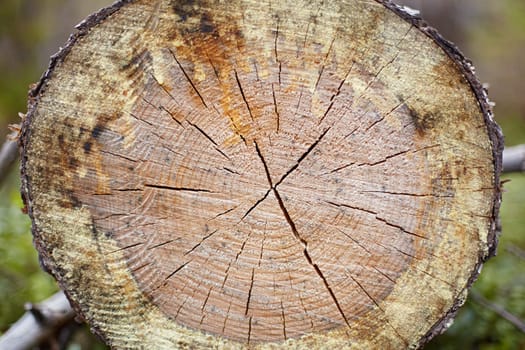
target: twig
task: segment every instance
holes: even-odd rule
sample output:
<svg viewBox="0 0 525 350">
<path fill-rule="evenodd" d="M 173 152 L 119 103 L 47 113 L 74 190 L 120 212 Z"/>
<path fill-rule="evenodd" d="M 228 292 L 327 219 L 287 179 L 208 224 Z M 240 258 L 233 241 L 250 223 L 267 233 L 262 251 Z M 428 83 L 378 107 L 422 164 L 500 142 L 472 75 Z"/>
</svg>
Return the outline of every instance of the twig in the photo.
<svg viewBox="0 0 525 350">
<path fill-rule="evenodd" d="M 14 163 L 18 156 L 18 144 L 14 141 L 6 140 L 3 145 L 0 151 L 0 185 L 6 179 L 10 168 L 13 163 Z"/>
<path fill-rule="evenodd" d="M 515 245 L 508 245 L 506 248 L 507 251 L 512 254 L 521 259 L 525 260 L 525 250 L 524 250 L 519 247 Z"/>
<path fill-rule="evenodd" d="M 510 147 L 505 148 L 503 155 L 503 173 L 520 172 L 525 172 L 525 144 L 516 146 Z"/>
<path fill-rule="evenodd" d="M 15 323 L 11 327 L 4 335 L 0 337 L 0 349 L 21 350 L 29 349 L 37 345 L 54 333 L 59 328 L 74 318 L 75 314 L 70 305 L 68 300 L 61 291 L 37 305 L 30 304 L 26 305 L 27 312 Z"/>
<path fill-rule="evenodd" d="M 512 324 L 522 332 L 525 333 L 525 324 L 523 321 L 500 306 L 491 302 L 475 291 L 471 291 L 470 294 L 473 300 L 482 306 L 487 308 L 491 310 Z"/>
</svg>

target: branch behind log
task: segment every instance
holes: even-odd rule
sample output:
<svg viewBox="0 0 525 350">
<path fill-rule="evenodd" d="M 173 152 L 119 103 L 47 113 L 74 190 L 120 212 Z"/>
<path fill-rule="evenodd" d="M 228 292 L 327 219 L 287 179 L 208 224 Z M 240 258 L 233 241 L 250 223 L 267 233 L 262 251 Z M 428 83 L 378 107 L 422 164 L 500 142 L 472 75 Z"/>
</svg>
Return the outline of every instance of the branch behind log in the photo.
<svg viewBox="0 0 525 350">
<path fill-rule="evenodd" d="M 68 300 L 62 292 L 58 292 L 38 305 L 27 304 L 27 311 L 0 339 L 0 349 L 21 350 L 29 349 L 39 344 L 44 340 L 52 335 L 55 331 L 74 318 L 75 314 L 70 305 Z"/>
</svg>

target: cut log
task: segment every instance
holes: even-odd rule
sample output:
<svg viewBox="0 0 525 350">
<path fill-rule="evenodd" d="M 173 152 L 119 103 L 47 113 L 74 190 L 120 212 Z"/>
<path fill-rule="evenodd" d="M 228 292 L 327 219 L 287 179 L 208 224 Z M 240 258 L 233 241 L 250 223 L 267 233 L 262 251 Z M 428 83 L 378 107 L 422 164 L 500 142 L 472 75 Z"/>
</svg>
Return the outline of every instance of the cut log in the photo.
<svg viewBox="0 0 525 350">
<path fill-rule="evenodd" d="M 487 96 L 462 53 L 419 19 L 386 1 L 296 1 L 292 2 L 124 0 L 88 18 L 51 62 L 50 69 L 30 94 L 29 111 L 22 128 L 22 193 L 32 219 L 34 240 L 44 266 L 54 275 L 76 309 L 106 342 L 116 348 L 364 348 L 415 348 L 448 327 L 485 260 L 494 253 L 500 197 L 502 134 L 493 119 Z"/>
</svg>

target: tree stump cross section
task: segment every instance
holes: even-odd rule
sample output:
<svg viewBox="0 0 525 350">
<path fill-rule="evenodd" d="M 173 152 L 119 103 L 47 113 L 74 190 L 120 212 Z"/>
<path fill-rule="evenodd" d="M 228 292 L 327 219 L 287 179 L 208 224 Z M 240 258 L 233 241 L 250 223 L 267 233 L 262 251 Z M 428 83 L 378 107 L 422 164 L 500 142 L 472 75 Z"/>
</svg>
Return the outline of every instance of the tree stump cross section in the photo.
<svg viewBox="0 0 525 350">
<path fill-rule="evenodd" d="M 391 4 L 383 1 L 312 2 L 256 4 L 252 1 L 139 1 L 120 2 L 85 21 L 33 92 L 22 136 L 23 193 L 32 217 L 35 242 L 45 266 L 53 273 L 77 309 L 113 347 L 192 345 L 204 347 L 214 344 L 261 347 L 267 344 L 343 348 L 354 342 L 365 347 L 403 347 L 419 345 L 440 330 L 464 299 L 464 294 L 493 245 L 498 199 L 499 130 L 491 118 L 487 98 L 461 54 L 429 28 Z"/>
</svg>

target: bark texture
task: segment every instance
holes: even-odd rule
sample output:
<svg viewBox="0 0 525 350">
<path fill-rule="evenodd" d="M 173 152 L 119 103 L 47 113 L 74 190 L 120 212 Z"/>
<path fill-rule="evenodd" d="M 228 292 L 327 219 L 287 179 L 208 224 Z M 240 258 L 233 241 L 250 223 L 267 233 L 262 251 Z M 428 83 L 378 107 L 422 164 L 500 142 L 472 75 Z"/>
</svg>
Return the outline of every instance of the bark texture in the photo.
<svg viewBox="0 0 525 350">
<path fill-rule="evenodd" d="M 485 91 L 474 76 L 471 65 L 456 48 L 419 20 L 387 1 L 297 1 L 293 2 L 136 0 L 119 2 L 83 22 L 33 91 L 22 132 L 22 190 L 33 224 L 34 240 L 44 265 L 57 279 L 76 309 L 109 344 L 117 348 L 342 348 L 415 348 L 446 328 L 464 299 L 484 260 L 494 253 L 500 197 L 501 134 L 492 117 Z"/>
</svg>

